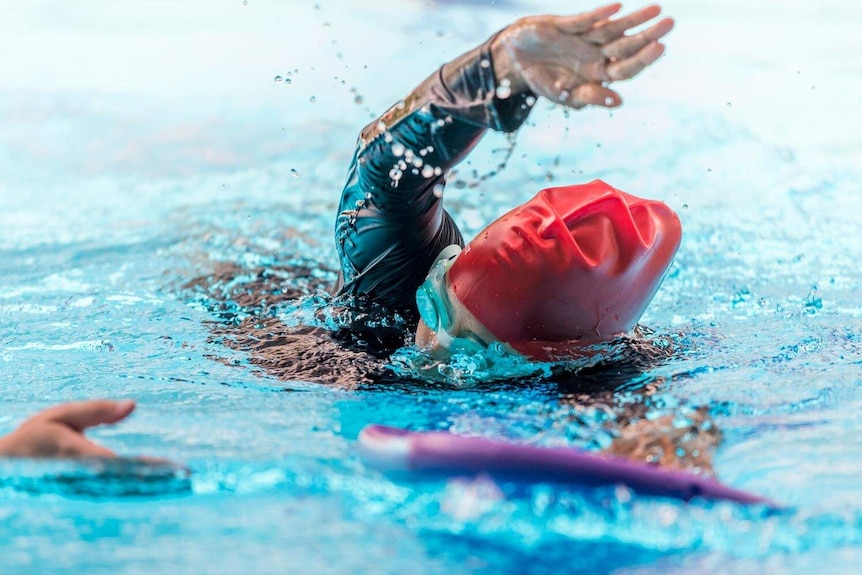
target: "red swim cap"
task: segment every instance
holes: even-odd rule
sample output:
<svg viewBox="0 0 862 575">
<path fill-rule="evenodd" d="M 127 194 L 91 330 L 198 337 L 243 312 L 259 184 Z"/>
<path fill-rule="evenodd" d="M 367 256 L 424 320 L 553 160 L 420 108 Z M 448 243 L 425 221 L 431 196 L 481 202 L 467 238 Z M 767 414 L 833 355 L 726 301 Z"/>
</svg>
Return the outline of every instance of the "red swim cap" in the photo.
<svg viewBox="0 0 862 575">
<path fill-rule="evenodd" d="M 557 355 L 561 342 L 569 342 L 568 347 L 604 340 L 631 330 L 653 297 L 680 244 L 681 225 L 676 214 L 665 203 L 639 198 L 615 189 L 599 179 L 587 184 L 544 189 L 530 200 L 494 221 L 465 247 L 448 272 L 449 283 L 454 294 L 492 334 L 525 355 L 538 358 Z"/>
</svg>

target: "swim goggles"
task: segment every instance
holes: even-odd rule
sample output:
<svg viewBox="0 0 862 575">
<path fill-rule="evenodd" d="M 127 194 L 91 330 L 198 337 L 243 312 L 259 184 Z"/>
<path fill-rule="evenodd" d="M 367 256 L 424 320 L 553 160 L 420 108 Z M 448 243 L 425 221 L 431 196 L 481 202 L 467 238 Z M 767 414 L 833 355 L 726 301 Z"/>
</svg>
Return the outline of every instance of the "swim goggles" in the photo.
<svg viewBox="0 0 862 575">
<path fill-rule="evenodd" d="M 445 275 L 451 267 L 461 250 L 460 246 L 450 245 L 440 252 L 428 275 L 417 291 L 416 298 L 418 309 L 421 317 L 432 331 L 436 332 L 436 340 L 440 345 L 451 353 L 474 354 L 485 351 L 489 344 L 476 334 L 466 331 L 464 336 L 453 336 L 450 332 L 454 320 L 454 316 L 445 283 Z"/>
</svg>

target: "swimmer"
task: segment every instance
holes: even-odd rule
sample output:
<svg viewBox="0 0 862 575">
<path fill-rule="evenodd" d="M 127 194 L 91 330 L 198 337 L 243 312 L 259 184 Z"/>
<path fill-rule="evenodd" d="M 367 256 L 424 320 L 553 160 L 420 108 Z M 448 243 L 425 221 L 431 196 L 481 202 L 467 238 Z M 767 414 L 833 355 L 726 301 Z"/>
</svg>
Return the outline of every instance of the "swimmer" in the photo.
<svg viewBox="0 0 862 575">
<path fill-rule="evenodd" d="M 130 415 L 135 407 L 135 402 L 131 401 L 92 400 L 88 401 L 67 403 L 49 408 L 29 418 L 14 431 L 0 438 L 0 457 L 13 458 L 117 458 L 114 452 L 87 439 L 84 435 L 84 430 L 97 425 L 117 423 Z"/>
<path fill-rule="evenodd" d="M 632 329 L 654 293 L 680 242 L 679 220 L 665 205 L 629 195 L 602 182 L 546 190 L 493 223 L 466 247 L 455 223 L 443 208 L 441 196 L 448 171 L 466 157 L 487 130 L 518 131 L 539 97 L 576 110 L 591 105 L 612 109 L 623 103 L 613 83 L 634 77 L 660 57 L 665 47 L 658 41 L 674 27 L 671 18 L 656 20 L 661 10 L 654 6 L 614 19 L 621 6 L 615 4 L 575 16 L 537 16 L 517 20 L 477 48 L 444 65 L 403 100 L 363 130 L 342 196 L 335 230 L 342 275 L 334 291 L 371 307 L 379 306 L 409 318 L 416 330 L 415 343 L 440 358 L 454 351 L 477 351 L 499 341 L 511 351 L 531 357 L 565 356 L 584 344 L 609 338 Z M 214 334 L 223 344 L 249 351 L 251 363 L 283 379 L 352 383 L 381 381 L 386 368 L 364 355 L 346 365 L 328 334 L 308 327 L 288 328 L 263 312 L 236 323 L 232 320 Z M 27 456 L 114 456 L 111 452 L 86 440 L 81 433 L 87 425 L 120 421 L 127 413 L 112 412 L 113 406 L 61 406 L 37 415 L 0 442 L 0 454 Z M 701 433 L 699 420 L 684 434 L 668 435 L 663 428 L 625 425 L 611 452 L 642 460 L 661 453 L 700 452 L 705 458 L 718 440 L 717 434 Z M 267 283 L 283 277 L 270 269 L 251 274 L 252 284 L 242 283 L 242 309 L 259 308 L 301 295 Z M 397 328 L 384 334 L 378 321 L 365 333 L 385 348 L 408 343 Z M 221 270 L 216 276 L 189 284 L 191 290 L 233 284 L 234 270 Z M 83 410 L 94 414 L 83 421 L 66 414 Z M 627 36 L 630 29 L 649 23 L 644 31 Z M 709 460 L 695 464 L 708 469 Z"/>
<path fill-rule="evenodd" d="M 453 352 L 477 352 L 499 344 L 510 352 L 539 360 L 576 357 L 583 346 L 630 332 L 654 294 L 680 243 L 679 219 L 666 205 L 627 194 L 601 181 L 540 191 L 536 197 L 499 218 L 467 245 L 441 201 L 447 173 L 468 155 L 487 131 L 517 132 L 540 97 L 575 110 L 591 105 L 612 109 L 623 104 L 614 83 L 635 77 L 665 52 L 661 39 L 674 27 L 672 18 L 659 18 L 660 9 L 653 5 L 617 19 L 618 3 L 575 16 L 533 16 L 516 21 L 476 48 L 440 68 L 402 100 L 362 130 L 341 198 L 335 231 L 340 277 L 331 292 L 337 296 L 324 314 L 337 318 L 340 330 L 287 325 L 270 309 L 304 295 L 296 287 L 322 288 L 320 276 L 301 266 L 286 265 L 247 269 L 219 262 L 213 275 L 190 281 L 185 288 L 206 295 L 206 306 L 226 321 L 213 326 L 212 341 L 246 353 L 250 364 L 282 380 L 313 381 L 349 388 L 403 383 L 409 376 L 391 369 L 386 360 L 395 349 L 414 343 L 441 360 Z M 648 422 L 628 404 L 620 406 L 620 433 L 610 452 L 652 462 L 660 452 L 662 464 L 710 471 L 711 452 L 721 438 L 706 412 L 698 414 L 684 431 L 676 430 L 669 419 Z M 606 371 L 596 377 L 607 392 L 623 381 Z M 577 402 L 615 403 L 613 399 L 578 394 Z M 565 388 L 569 377 L 583 382 L 580 372 L 549 380 Z M 635 360 L 651 355 L 633 336 Z M 644 24 L 643 32 L 627 33 Z M 298 279 L 285 285 L 285 276 Z"/>
<path fill-rule="evenodd" d="M 672 18 L 659 19 L 660 7 L 651 6 L 615 19 L 620 3 L 575 16 L 536 16 L 520 19 L 474 49 L 444 65 L 408 95 L 362 131 L 341 198 L 335 233 L 341 270 L 335 294 L 354 298 L 362 305 L 378 305 L 416 321 L 415 343 L 439 359 L 456 352 L 474 353 L 498 342 L 510 352 L 541 360 L 570 358 L 583 345 L 604 341 L 631 330 L 654 295 L 680 244 L 680 221 L 667 205 L 625 193 L 601 181 L 543 190 L 532 199 L 497 219 L 466 246 L 457 225 L 443 207 L 442 194 L 448 172 L 468 155 L 488 129 L 515 133 L 541 97 L 574 110 L 590 105 L 613 109 L 623 102 L 613 83 L 633 78 L 662 55 L 666 47 L 659 41 L 674 27 Z M 643 31 L 629 35 L 628 30 L 650 23 Z"/>
</svg>

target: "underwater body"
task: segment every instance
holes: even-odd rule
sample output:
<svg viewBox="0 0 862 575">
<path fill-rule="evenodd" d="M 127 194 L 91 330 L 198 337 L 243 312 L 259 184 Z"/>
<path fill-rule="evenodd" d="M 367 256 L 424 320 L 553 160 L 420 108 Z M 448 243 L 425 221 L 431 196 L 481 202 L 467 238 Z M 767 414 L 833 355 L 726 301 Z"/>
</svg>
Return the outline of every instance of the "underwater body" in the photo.
<svg viewBox="0 0 862 575">
<path fill-rule="evenodd" d="M 621 341 L 607 362 L 562 372 L 515 365 L 488 373 L 470 359 L 417 368 L 417 351 L 408 346 L 390 359 L 341 357 L 324 343 L 265 342 L 275 320 L 293 328 L 336 321 L 321 303 L 337 269 L 332 231 L 338 197 L 358 131 L 436 68 L 522 14 L 560 11 L 548 2 L 403 2 L 395 12 L 385 3 L 322 2 L 290 7 L 252 0 L 210 5 L 33 4 L 8 7 L 1 26 L 4 52 L 23 55 L 0 64 L 0 267 L 0 423 L 6 432 L 43 406 L 86 397 L 133 397 L 140 404 L 134 419 L 90 435 L 121 453 L 161 455 L 188 466 L 192 473 L 114 473 L 66 462 L 2 462 L 0 572 L 141 572 L 442 572 L 809 572 L 816 566 L 854 573 L 861 565 L 862 507 L 858 478 L 862 298 L 860 294 L 859 183 L 862 140 L 852 112 L 859 89 L 858 39 L 848 32 L 860 9 L 843 4 L 665 2 L 677 22 L 664 60 L 635 83 L 621 86 L 623 109 L 569 112 L 541 103 L 514 141 L 492 133 L 451 179 L 444 200 L 467 237 L 541 188 L 601 178 L 626 191 L 666 201 L 683 220 L 684 238 L 675 263 L 643 319 L 642 343 L 659 352 L 638 363 Z M 552 446 L 607 447 L 623 418 L 685 420 L 705 408 L 723 435 L 712 464 L 721 481 L 786 504 L 780 513 L 722 503 L 681 503 L 615 489 L 581 490 L 550 485 L 513 485 L 480 478 L 410 481 L 387 477 L 364 463 L 355 452 L 358 431 L 371 422 Z M 268 364 L 239 334 L 259 334 L 262 348 L 281 348 Z M 283 371 L 299 353 L 320 370 Z M 387 375 L 379 382 L 361 379 L 382 365 Z"/>
</svg>

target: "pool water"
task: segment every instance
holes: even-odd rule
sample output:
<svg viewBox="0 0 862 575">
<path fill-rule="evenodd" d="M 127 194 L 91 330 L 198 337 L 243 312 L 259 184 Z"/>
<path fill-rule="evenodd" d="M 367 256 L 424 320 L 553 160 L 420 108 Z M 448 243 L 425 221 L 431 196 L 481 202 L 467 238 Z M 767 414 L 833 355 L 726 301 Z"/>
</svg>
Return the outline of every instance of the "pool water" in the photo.
<svg viewBox="0 0 862 575">
<path fill-rule="evenodd" d="M 862 287 L 859 274 L 862 134 L 854 109 L 862 89 L 861 39 L 851 29 L 862 9 L 843 3 L 666 1 L 666 12 L 678 19 L 664 61 L 622 90 L 624 109 L 569 113 L 541 104 L 517 138 L 506 170 L 483 180 L 510 150 L 506 137 L 490 134 L 446 190 L 446 202 L 468 236 L 542 187 L 602 178 L 622 189 L 668 202 L 681 216 L 686 236 L 670 274 L 642 320 L 653 342 L 670 342 L 667 356 L 634 371 L 626 362 L 565 377 L 465 378 L 462 371 L 440 383 L 348 387 L 277 377 L 214 334 L 227 320 L 214 310 L 215 291 L 194 291 L 188 283 L 229 267 L 243 272 L 302 263 L 320 285 L 332 280 L 336 263 L 331 232 L 339 192 L 358 130 L 437 67 L 520 15 L 560 11 L 555 2 L 431 1 L 285 3 L 240 0 L 222 3 L 20 3 L 3 8 L 0 48 L 17 56 L 0 61 L 0 429 L 7 432 L 38 409 L 66 400 L 103 396 L 138 400 L 138 411 L 129 421 L 89 434 L 122 454 L 159 454 L 190 469 L 102 469 L 68 463 L 0 462 L 0 573 L 493 573 L 761 573 L 858 572 L 862 566 L 862 463 Z M 724 435 L 713 464 L 722 481 L 786 504 L 782 511 L 637 496 L 625 489 L 588 490 L 495 483 L 485 477 L 411 482 L 382 475 L 356 457 L 355 436 L 368 423 L 453 431 L 549 445 L 603 446 L 624 406 L 635 403 L 652 419 L 706 407 Z M 288 321 L 304 310 L 286 305 L 276 310 Z"/>
</svg>

